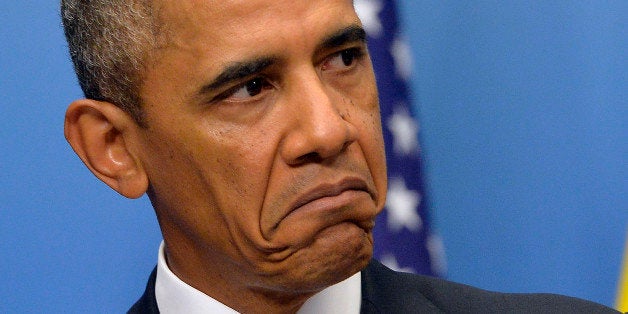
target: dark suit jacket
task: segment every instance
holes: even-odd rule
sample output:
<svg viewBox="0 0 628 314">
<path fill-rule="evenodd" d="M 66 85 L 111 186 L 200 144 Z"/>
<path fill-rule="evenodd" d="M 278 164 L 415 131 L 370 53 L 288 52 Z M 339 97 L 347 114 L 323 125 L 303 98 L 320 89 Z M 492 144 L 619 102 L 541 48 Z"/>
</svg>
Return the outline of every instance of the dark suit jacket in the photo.
<svg viewBox="0 0 628 314">
<path fill-rule="evenodd" d="M 511 294 L 492 292 L 435 278 L 392 271 L 373 259 L 362 272 L 362 294 L 361 313 L 618 313 L 614 310 L 595 303 L 575 298 L 551 294 Z M 145 291 L 141 298 L 133 306 L 128 313 L 159 313 L 154 289 L 157 270 L 153 270 Z"/>
</svg>

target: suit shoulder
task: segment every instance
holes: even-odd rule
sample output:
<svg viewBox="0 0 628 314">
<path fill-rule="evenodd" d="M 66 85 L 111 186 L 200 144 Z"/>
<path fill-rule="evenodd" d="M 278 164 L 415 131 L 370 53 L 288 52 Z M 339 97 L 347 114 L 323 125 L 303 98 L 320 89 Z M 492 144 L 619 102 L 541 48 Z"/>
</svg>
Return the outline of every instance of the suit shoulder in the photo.
<svg viewBox="0 0 628 314">
<path fill-rule="evenodd" d="M 405 311 L 396 311 L 403 308 L 404 303 L 422 307 L 421 313 L 431 308 L 433 313 L 444 312 L 469 313 L 510 313 L 514 312 L 523 313 L 619 313 L 613 309 L 588 301 L 576 298 L 553 294 L 522 294 L 493 292 L 437 278 L 427 276 L 396 272 L 389 269 L 374 260 L 363 272 L 363 298 L 372 298 L 371 303 L 380 303 L 376 307 L 381 308 L 379 312 L 414 313 L 420 311 L 413 311 L 413 307 L 405 307 Z"/>
<path fill-rule="evenodd" d="M 155 288 L 156 276 L 157 268 L 155 267 L 151 273 L 148 280 L 144 294 L 140 298 L 127 312 L 127 314 L 142 314 L 159 313 L 155 295 Z"/>
</svg>

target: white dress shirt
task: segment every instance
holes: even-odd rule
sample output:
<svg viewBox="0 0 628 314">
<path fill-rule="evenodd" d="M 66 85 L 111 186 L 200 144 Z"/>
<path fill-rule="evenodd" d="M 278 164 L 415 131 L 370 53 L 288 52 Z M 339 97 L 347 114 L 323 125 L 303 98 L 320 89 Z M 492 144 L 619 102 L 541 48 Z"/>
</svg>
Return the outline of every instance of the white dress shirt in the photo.
<svg viewBox="0 0 628 314">
<path fill-rule="evenodd" d="M 238 312 L 187 284 L 177 277 L 169 268 L 166 262 L 163 240 L 159 249 L 155 291 L 156 299 L 160 313 L 168 314 L 173 313 L 206 314 L 206 313 L 231 314 Z M 297 313 L 301 314 L 328 313 L 333 314 L 359 314 L 361 299 L 361 277 L 359 272 L 343 281 L 327 288 L 308 299 Z"/>
</svg>

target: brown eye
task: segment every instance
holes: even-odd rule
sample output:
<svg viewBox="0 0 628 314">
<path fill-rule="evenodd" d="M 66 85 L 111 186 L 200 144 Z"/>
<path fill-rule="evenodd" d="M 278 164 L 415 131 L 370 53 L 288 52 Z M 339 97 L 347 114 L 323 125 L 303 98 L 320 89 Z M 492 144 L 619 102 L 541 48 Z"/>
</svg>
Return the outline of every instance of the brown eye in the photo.
<svg viewBox="0 0 628 314">
<path fill-rule="evenodd" d="M 340 53 L 343 62 L 345 66 L 347 66 L 351 65 L 354 61 L 356 57 L 354 52 L 351 50 L 345 50 Z"/>
<path fill-rule="evenodd" d="M 262 79 L 261 78 L 257 78 L 247 82 L 244 87 L 249 96 L 253 96 L 257 95 L 261 92 L 264 87 L 264 83 Z"/>
<path fill-rule="evenodd" d="M 271 85 L 265 78 L 261 77 L 256 77 L 242 84 L 237 86 L 229 91 L 225 96 L 220 98 L 230 99 L 238 101 L 246 100 L 253 97 L 257 96 L 263 92 L 267 88 L 271 86 Z"/>
<path fill-rule="evenodd" d="M 352 67 L 356 62 L 359 58 L 363 57 L 364 53 L 361 48 L 351 48 L 340 51 L 334 54 L 323 64 L 322 69 L 325 70 L 343 70 Z"/>
</svg>

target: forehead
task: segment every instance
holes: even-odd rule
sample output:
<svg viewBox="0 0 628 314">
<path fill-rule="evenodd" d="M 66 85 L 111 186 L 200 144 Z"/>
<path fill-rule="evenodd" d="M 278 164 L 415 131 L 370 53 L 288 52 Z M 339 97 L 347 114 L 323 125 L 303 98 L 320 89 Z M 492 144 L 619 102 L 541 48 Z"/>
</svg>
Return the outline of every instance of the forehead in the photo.
<svg viewBox="0 0 628 314">
<path fill-rule="evenodd" d="M 147 70 L 140 93 L 144 102 L 148 104 L 156 104 L 195 103 L 201 88 L 218 75 L 224 68 L 234 63 L 271 56 L 284 65 L 292 65 L 301 64 L 306 58 L 315 59 L 316 47 L 327 38 L 342 29 L 352 25 L 361 24 L 350 0 L 157 0 L 155 10 L 159 26 L 159 45 L 151 57 L 152 61 Z"/>
<path fill-rule="evenodd" d="M 222 44 L 248 38 L 259 38 L 265 33 L 273 32 L 278 39 L 282 36 L 303 37 L 316 30 L 317 25 L 330 27 L 351 21 L 355 23 L 357 17 L 353 9 L 353 1 L 349 0 L 180 0 L 176 1 L 162 0 L 156 4 L 157 14 L 167 37 L 166 43 L 182 46 L 195 41 L 201 37 L 202 41 Z M 320 21 L 323 16 L 325 21 Z"/>
</svg>

